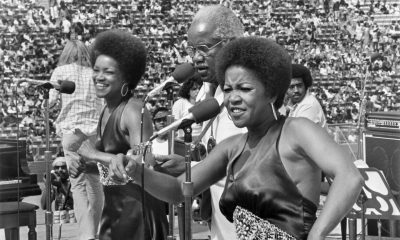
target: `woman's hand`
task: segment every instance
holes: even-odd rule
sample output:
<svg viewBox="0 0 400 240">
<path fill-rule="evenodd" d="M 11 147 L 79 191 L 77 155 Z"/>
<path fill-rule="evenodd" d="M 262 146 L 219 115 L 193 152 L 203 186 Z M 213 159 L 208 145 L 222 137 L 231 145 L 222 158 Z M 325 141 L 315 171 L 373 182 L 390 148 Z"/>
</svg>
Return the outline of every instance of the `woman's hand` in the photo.
<svg viewBox="0 0 400 240">
<path fill-rule="evenodd" d="M 173 154 L 169 155 L 156 155 L 155 160 L 157 164 L 154 167 L 155 170 L 161 172 L 174 176 L 178 176 L 182 174 L 185 170 L 185 158 L 182 156 L 176 154 Z"/>
<path fill-rule="evenodd" d="M 68 167 L 69 175 L 73 178 L 74 178 L 78 177 L 81 173 L 85 171 L 86 166 L 85 163 L 81 157 L 77 157 L 77 158 L 74 157 L 70 159 L 70 163 Z"/>
<path fill-rule="evenodd" d="M 125 166 L 127 162 L 127 159 L 125 155 L 121 154 L 117 154 L 110 162 L 109 169 L 110 177 L 114 180 L 120 182 L 127 182 L 128 180 L 127 173 L 125 169 Z"/>
<path fill-rule="evenodd" d="M 127 175 L 133 178 L 135 177 L 135 173 L 137 168 L 141 162 L 142 155 L 128 155 L 130 156 L 126 156 L 126 157 L 128 161 L 125 167 L 125 172 L 126 170 Z"/>
<path fill-rule="evenodd" d="M 93 161 L 95 158 L 96 160 L 96 154 L 98 154 L 98 150 L 97 150 L 92 142 L 88 139 L 81 144 L 81 145 L 77 152 L 83 159 L 85 161 Z"/>
</svg>

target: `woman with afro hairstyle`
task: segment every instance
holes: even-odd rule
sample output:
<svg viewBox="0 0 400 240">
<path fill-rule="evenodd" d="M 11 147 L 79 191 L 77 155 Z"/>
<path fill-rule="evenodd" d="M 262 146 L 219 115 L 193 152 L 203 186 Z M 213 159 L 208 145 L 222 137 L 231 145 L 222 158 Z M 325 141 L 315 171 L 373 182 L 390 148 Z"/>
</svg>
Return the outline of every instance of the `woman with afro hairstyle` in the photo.
<svg viewBox="0 0 400 240">
<path fill-rule="evenodd" d="M 224 104 L 234 124 L 240 128 L 246 127 L 248 132 L 230 137 L 217 144 L 205 159 L 192 168 L 192 181 L 194 185 L 194 196 L 226 176 L 226 183 L 219 204 L 221 211 L 229 221 L 234 222 L 238 239 L 322 239 L 336 226 L 352 207 L 361 191 L 362 177 L 352 161 L 350 154 L 344 151 L 322 128 L 305 118 L 287 118 L 277 115 L 277 109 L 281 106 L 291 79 L 291 59 L 287 52 L 275 42 L 261 37 L 247 37 L 230 41 L 220 51 L 216 61 L 217 79 L 224 93 Z M 181 202 L 184 198 L 182 187 L 185 178 L 184 174 L 177 178 L 147 169 L 142 170 L 135 157 L 121 157 L 110 166 L 114 177 L 123 180 L 125 173 L 140 182 L 139 176 L 143 173 L 146 180 L 145 189 L 155 196 L 169 202 Z M 320 192 L 321 170 L 334 179 L 323 210 L 316 220 L 316 213 Z M 129 163 L 124 167 L 120 166 L 129 158 Z"/>
<path fill-rule="evenodd" d="M 143 103 L 139 100 L 132 98 L 132 90 L 136 87 L 145 71 L 146 61 L 146 50 L 142 41 L 129 33 L 117 30 L 111 30 L 100 33 L 96 37 L 92 48 L 93 54 L 93 78 L 97 96 L 105 100 L 105 106 L 100 116 L 97 131 L 97 141 L 95 147 L 86 144 L 81 149 L 82 156 L 87 161 L 97 161 L 100 173 L 100 179 L 104 187 L 105 200 L 100 227 L 100 240 L 107 240 L 133 240 L 150 240 L 166 239 L 168 225 L 166 217 L 166 211 L 164 203 L 144 192 L 144 199 L 139 185 L 126 181 L 122 182 L 113 180 L 108 173 L 109 166 L 120 155 L 125 155 L 131 149 L 136 149 L 140 144 L 142 134 L 144 141 L 148 140 L 153 131 L 150 113 L 145 110 L 143 121 L 143 134 L 141 130 L 141 112 Z"/>
</svg>

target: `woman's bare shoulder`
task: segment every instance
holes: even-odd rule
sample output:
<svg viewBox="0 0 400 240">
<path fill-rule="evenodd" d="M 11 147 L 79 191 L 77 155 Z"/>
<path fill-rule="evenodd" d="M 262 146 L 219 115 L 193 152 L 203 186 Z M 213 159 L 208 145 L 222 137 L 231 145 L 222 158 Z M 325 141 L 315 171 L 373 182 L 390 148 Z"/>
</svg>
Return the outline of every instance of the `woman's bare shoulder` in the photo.
<svg viewBox="0 0 400 240">
<path fill-rule="evenodd" d="M 302 117 L 288 117 L 286 120 L 283 128 L 286 133 L 292 135 L 316 130 L 317 127 L 320 128 L 319 126 L 310 120 L 306 118 Z"/>
</svg>

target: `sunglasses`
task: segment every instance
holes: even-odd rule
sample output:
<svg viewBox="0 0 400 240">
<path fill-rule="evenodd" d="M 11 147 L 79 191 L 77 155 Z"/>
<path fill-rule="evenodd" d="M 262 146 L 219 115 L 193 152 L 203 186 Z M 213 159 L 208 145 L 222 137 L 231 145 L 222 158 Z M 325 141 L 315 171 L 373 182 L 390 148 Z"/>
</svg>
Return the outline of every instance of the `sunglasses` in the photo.
<svg viewBox="0 0 400 240">
<path fill-rule="evenodd" d="M 166 122 L 167 121 L 167 117 L 164 117 L 160 118 L 154 119 L 155 122 Z"/>
<path fill-rule="evenodd" d="M 54 166 L 54 168 L 55 170 L 60 169 L 67 169 L 67 166 L 65 165 L 61 165 L 63 166 Z"/>
</svg>

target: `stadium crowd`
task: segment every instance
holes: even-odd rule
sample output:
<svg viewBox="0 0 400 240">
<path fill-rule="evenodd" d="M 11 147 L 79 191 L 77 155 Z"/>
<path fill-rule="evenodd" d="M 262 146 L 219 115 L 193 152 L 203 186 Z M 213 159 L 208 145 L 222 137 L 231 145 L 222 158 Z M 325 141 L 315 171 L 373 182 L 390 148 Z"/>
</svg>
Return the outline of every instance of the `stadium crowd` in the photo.
<svg viewBox="0 0 400 240">
<path fill-rule="evenodd" d="M 145 76 L 135 91 L 136 97 L 141 98 L 158 83 L 166 78 L 178 64 L 192 61 L 187 50 L 187 31 L 193 14 L 201 7 L 208 4 L 222 4 L 234 10 L 245 26 L 245 36 L 258 35 L 274 39 L 289 51 L 295 63 L 300 63 L 311 69 L 315 83 L 311 90 L 317 97 L 324 109 L 328 123 L 356 123 L 365 112 L 374 111 L 392 111 L 400 109 L 400 48 L 400 5 L 392 0 L 308 0 L 265 1 L 209 0 L 198 1 L 168 0 L 161 1 L 149 0 L 97 0 L 67 1 L 51 0 L 49 9 L 41 6 L 34 0 L 0 0 L 0 95 L 0 126 L 2 136 L 16 133 L 5 129 L 20 127 L 20 133 L 33 139 L 44 136 L 43 95 L 34 87 L 20 80 L 24 78 L 48 80 L 57 64 L 58 58 L 67 39 L 79 39 L 90 45 L 98 32 L 113 28 L 124 29 L 141 38 L 146 44 L 148 52 L 148 62 Z M 148 101 L 150 110 L 157 106 L 172 108 L 163 93 Z M 55 132 L 52 123 L 59 113 L 55 110 L 50 112 L 51 135 Z"/>
</svg>

